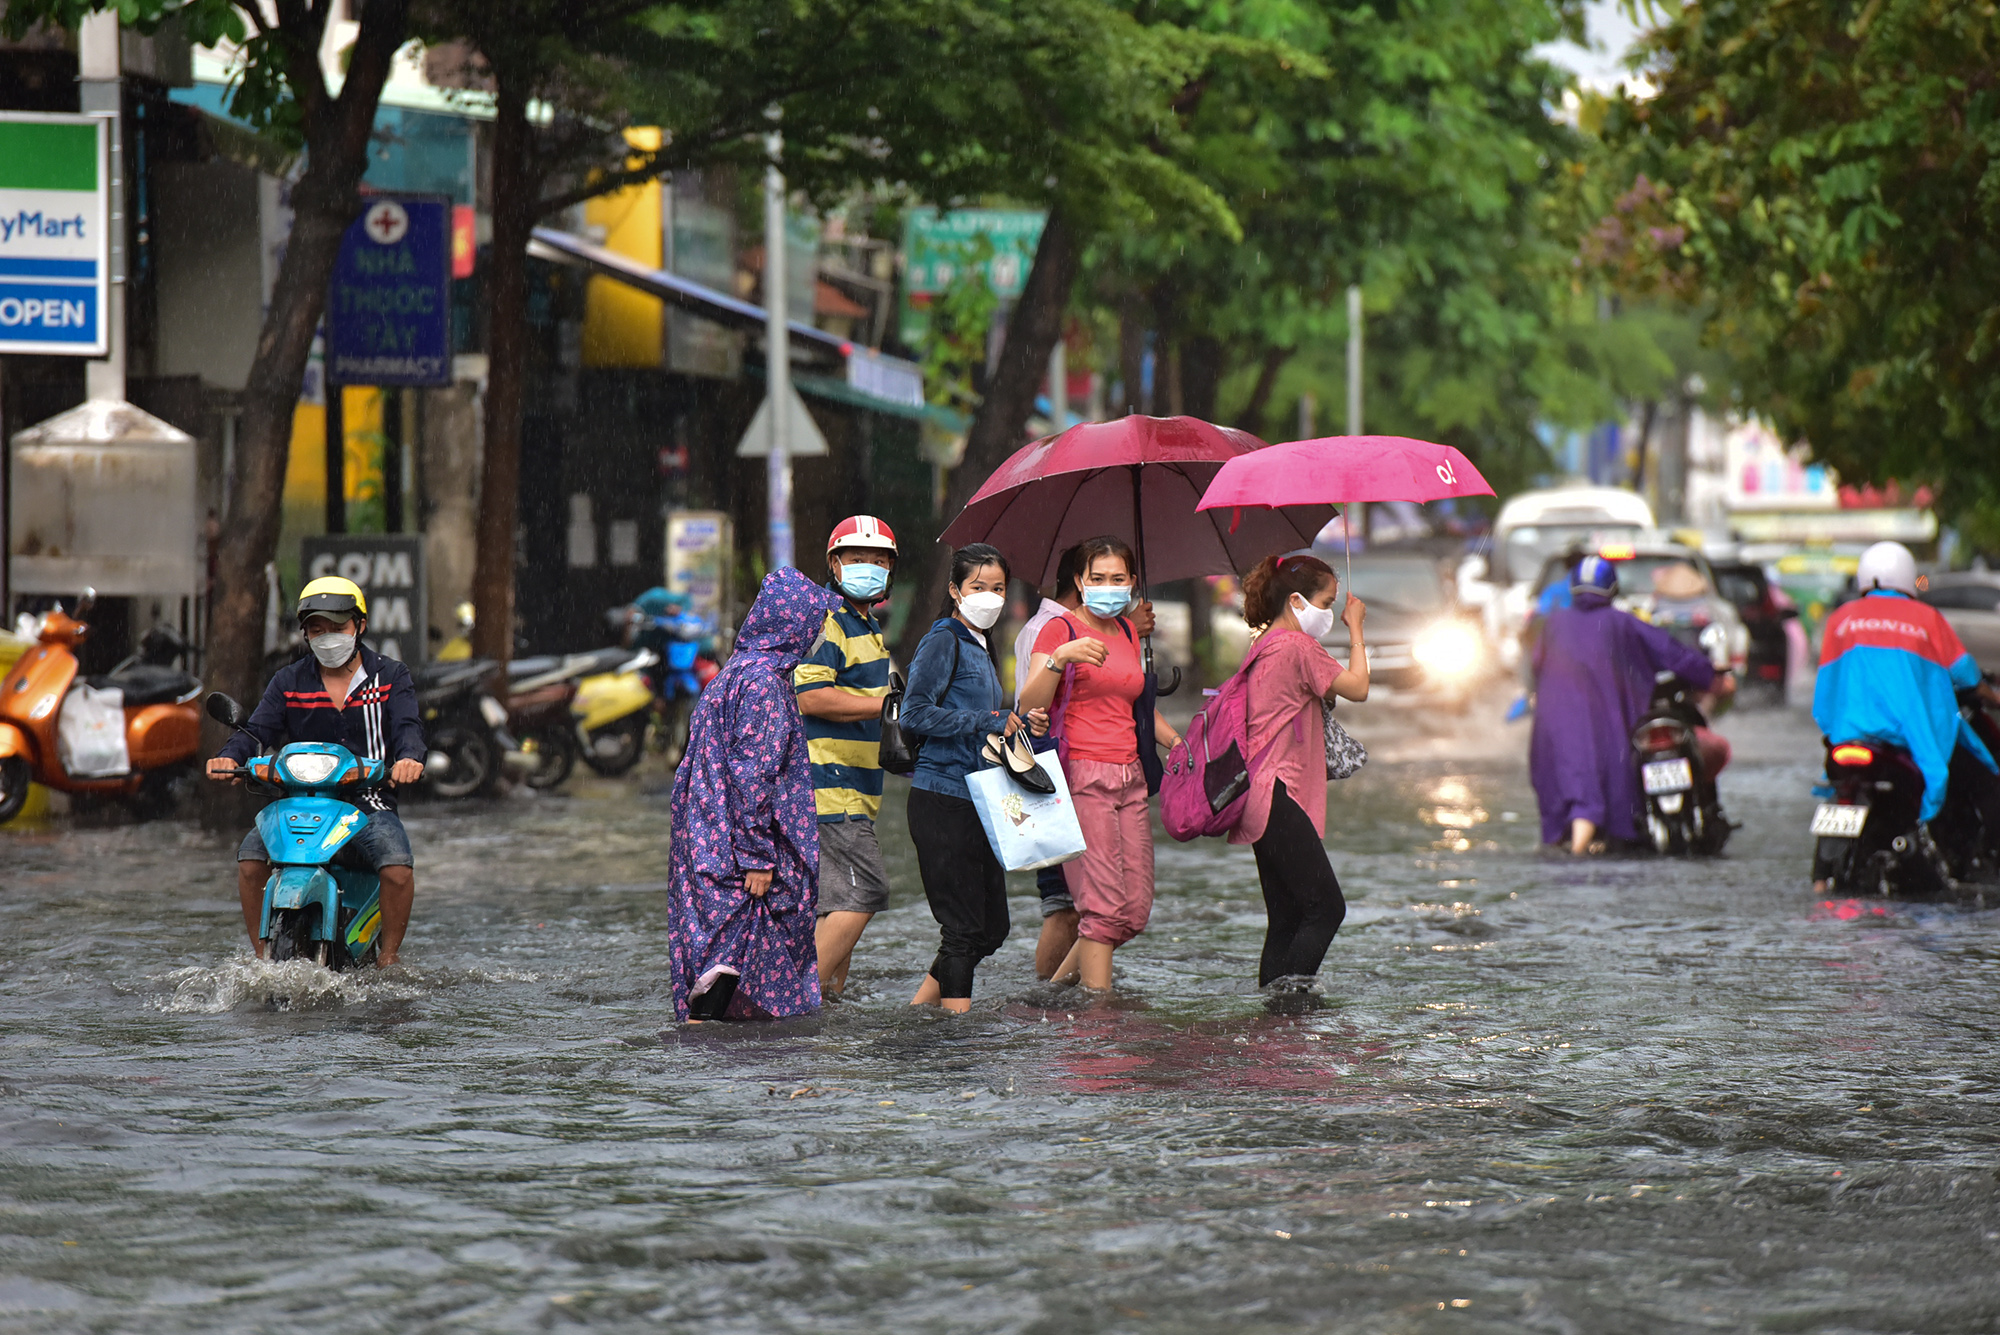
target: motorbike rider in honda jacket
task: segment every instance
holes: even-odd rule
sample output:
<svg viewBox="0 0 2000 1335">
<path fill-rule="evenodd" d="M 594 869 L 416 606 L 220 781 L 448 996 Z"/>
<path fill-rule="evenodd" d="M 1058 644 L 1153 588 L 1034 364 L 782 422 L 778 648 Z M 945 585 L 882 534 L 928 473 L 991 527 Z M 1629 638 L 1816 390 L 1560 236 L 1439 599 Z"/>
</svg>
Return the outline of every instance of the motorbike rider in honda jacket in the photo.
<svg viewBox="0 0 2000 1335">
<path fill-rule="evenodd" d="M 1925 780 L 1919 819 L 1927 826 L 1943 810 L 1950 786 L 1963 784 L 1985 823 L 1990 841 L 2000 834 L 2000 764 L 1960 714 L 1957 691 L 1972 690 L 1989 703 L 2000 704 L 2000 698 L 1943 615 L 1917 599 L 1917 575 L 1913 555 L 1900 543 L 1882 542 L 1869 547 L 1860 558 L 1855 579 L 1862 595 L 1832 613 L 1822 631 L 1822 657 L 1815 688 L 1813 716 L 1829 743 L 1868 741 L 1902 748 Z"/>
</svg>

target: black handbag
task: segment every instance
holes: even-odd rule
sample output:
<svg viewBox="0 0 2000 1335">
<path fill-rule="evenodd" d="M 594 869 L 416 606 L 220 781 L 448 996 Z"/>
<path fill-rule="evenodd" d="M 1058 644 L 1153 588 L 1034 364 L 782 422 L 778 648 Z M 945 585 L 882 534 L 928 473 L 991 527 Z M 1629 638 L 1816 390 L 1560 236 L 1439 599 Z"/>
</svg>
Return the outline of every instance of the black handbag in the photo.
<svg viewBox="0 0 2000 1335">
<path fill-rule="evenodd" d="M 889 682 L 889 690 L 884 698 L 878 756 L 880 768 L 887 773 L 905 777 L 915 772 L 923 740 L 920 734 L 906 733 L 900 721 L 907 683 L 901 673 L 891 670 Z M 946 684 L 956 675 L 959 647 L 958 636 L 952 635 L 952 665 Z"/>
<path fill-rule="evenodd" d="M 905 776 L 914 773 L 922 738 L 905 735 L 900 720 L 906 683 L 901 674 L 891 671 L 888 691 L 883 703 L 879 749 L 879 766 L 886 773 Z"/>
</svg>

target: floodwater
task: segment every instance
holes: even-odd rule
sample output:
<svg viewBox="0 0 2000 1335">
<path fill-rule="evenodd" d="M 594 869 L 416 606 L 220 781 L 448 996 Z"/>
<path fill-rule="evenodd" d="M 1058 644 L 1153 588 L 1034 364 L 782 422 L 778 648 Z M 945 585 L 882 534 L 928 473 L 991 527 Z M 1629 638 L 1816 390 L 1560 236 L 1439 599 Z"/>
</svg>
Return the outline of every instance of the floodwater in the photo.
<svg viewBox="0 0 2000 1335">
<path fill-rule="evenodd" d="M 1031 878 L 1018 878 L 1014 938 L 981 973 L 974 1013 L 958 1020 L 904 1006 L 935 945 L 894 794 L 883 832 L 897 898 L 862 943 L 849 1000 L 805 1021 L 678 1030 L 666 1024 L 663 797 L 640 784 L 576 780 L 567 795 L 410 810 L 420 897 L 403 969 L 351 978 L 246 959 L 225 840 L 178 824 L 0 832 L 0 1328 L 11 1332 L 378 1331 L 1024 1332 L 1971 1331 L 2000 1327 L 1999 912 L 1813 902 L 1805 885 L 1815 732 L 1800 714 L 1738 712 L 1724 801 L 1745 827 L 1720 862 L 1572 861 L 1539 853 L 1519 730 L 1475 718 L 1434 735 L 1367 708 L 1342 715 L 1377 753 L 1362 775 L 1336 787 L 1331 846 L 1352 906 L 1314 1010 L 1272 1014 L 1251 986 L 1263 918 L 1248 850 L 1164 844 L 1152 932 L 1120 954 L 1120 990 L 1107 1005 L 1033 984 Z"/>
</svg>

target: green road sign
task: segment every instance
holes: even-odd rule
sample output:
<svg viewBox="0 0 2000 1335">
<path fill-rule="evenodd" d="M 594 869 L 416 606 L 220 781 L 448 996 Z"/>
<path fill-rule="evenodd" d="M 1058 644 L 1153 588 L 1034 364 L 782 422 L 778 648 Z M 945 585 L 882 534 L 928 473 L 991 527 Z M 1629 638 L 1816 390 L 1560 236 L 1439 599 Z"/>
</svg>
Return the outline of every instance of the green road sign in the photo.
<svg viewBox="0 0 2000 1335">
<path fill-rule="evenodd" d="M 1046 218 L 1045 212 L 1032 210 L 959 209 L 941 213 L 934 208 L 913 209 L 906 217 L 903 246 L 904 268 L 902 338 L 912 346 L 920 343 L 927 328 L 929 299 L 949 288 L 968 261 L 968 252 L 981 236 L 990 242 L 991 254 L 980 267 L 991 290 L 1005 302 L 1018 297 L 1023 290 Z"/>
</svg>

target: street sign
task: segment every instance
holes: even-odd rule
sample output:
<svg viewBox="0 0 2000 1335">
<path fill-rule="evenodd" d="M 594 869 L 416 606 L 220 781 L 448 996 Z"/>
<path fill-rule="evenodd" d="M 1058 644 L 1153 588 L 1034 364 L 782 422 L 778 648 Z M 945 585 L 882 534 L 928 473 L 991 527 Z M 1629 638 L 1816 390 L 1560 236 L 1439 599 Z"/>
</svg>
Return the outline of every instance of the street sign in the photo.
<svg viewBox="0 0 2000 1335">
<path fill-rule="evenodd" d="M 451 383 L 450 292 L 452 253 L 451 204 L 444 198 L 373 197 L 343 237 L 331 279 L 327 311 L 327 378 L 329 383 L 383 386 L 442 386 Z"/>
<path fill-rule="evenodd" d="M 426 657 L 427 618 L 423 539 L 420 535 L 328 535 L 302 538 L 302 566 L 306 581 L 336 574 L 361 586 L 368 606 L 368 625 L 364 637 L 380 654 L 414 665 Z"/>
<path fill-rule="evenodd" d="M 790 457 L 819 457 L 829 454 L 828 443 L 811 416 L 810 412 L 797 390 L 786 385 L 786 396 L 789 409 L 787 420 L 788 429 L 787 452 Z M 740 458 L 767 458 L 771 451 L 771 396 L 767 393 L 737 446 L 736 456 Z"/>
<path fill-rule="evenodd" d="M 64 354 L 103 358 L 108 348 L 105 320 L 110 269 L 108 181 L 109 118 L 96 116 L 41 114 L 0 111 L 0 353 Z"/>
<path fill-rule="evenodd" d="M 1017 298 L 1023 290 L 1046 218 L 1045 212 L 1028 210 L 959 209 L 940 214 L 935 208 L 918 208 L 906 215 L 904 242 L 904 291 L 911 296 L 933 296 L 946 290 L 962 270 L 965 248 L 982 235 L 990 240 L 994 251 L 981 267 L 990 287 L 1003 301 Z"/>
</svg>

